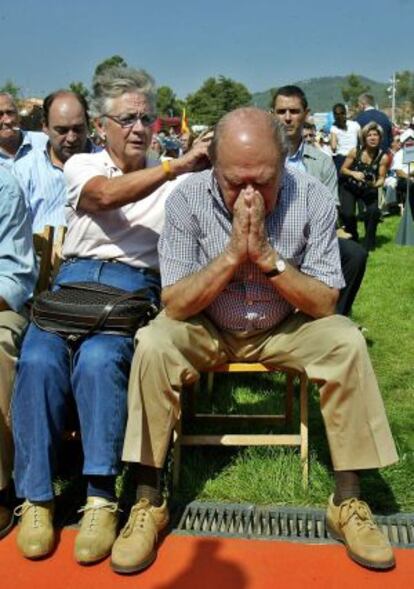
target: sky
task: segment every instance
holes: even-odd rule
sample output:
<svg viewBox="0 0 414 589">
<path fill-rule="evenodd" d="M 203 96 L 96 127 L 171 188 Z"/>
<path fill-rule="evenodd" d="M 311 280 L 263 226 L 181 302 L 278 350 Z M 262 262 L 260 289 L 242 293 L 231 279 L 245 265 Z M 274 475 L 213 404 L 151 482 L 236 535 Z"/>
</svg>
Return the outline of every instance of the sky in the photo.
<svg viewBox="0 0 414 589">
<path fill-rule="evenodd" d="M 180 1 L 98 0 L 0 0 L 0 86 L 8 79 L 20 87 L 22 95 L 43 97 L 50 92 L 80 80 L 89 87 L 96 64 L 115 54 L 120 54 L 130 66 L 144 68 L 155 78 L 157 85 L 169 85 L 180 99 L 197 90 L 208 77 L 223 75 L 244 84 L 252 93 L 289 83 L 321 76 L 360 74 L 378 81 L 388 81 L 394 72 L 406 69 L 414 70 L 414 0 L 313 0 L 309 1 L 269 0 L 186 0 Z"/>
</svg>

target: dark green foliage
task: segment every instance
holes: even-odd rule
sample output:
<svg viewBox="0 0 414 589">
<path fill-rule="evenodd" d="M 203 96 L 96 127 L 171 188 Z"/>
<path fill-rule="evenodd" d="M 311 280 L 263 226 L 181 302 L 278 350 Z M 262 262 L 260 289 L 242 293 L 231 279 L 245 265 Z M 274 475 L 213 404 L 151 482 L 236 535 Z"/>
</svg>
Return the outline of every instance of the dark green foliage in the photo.
<svg viewBox="0 0 414 589">
<path fill-rule="evenodd" d="M 16 99 L 18 99 L 20 95 L 21 88 L 19 87 L 10 80 L 7 80 L 0 88 L 0 92 L 5 92 L 11 95 Z"/>
<path fill-rule="evenodd" d="M 111 57 L 106 59 L 96 66 L 94 74 L 95 76 L 103 73 L 107 69 L 116 66 L 127 67 L 127 62 L 119 55 L 114 55 Z"/>
<path fill-rule="evenodd" d="M 170 87 L 166 86 L 160 86 L 157 90 L 156 107 L 158 115 L 163 116 L 180 116 L 182 111 L 183 103 L 178 99 L 173 91 Z"/>
<path fill-rule="evenodd" d="M 76 82 L 72 82 L 69 86 L 69 90 L 87 98 L 89 98 L 88 97 L 90 93 L 87 87 L 80 81 Z"/>
<path fill-rule="evenodd" d="M 355 108 L 358 103 L 358 97 L 362 94 L 370 91 L 371 88 L 370 85 L 364 83 L 361 78 L 357 75 L 352 73 L 347 77 L 346 81 L 346 85 L 342 86 L 342 95 L 344 100 L 350 107 Z"/>
<path fill-rule="evenodd" d="M 207 79 L 199 90 L 187 97 L 186 103 L 188 115 L 193 123 L 203 124 L 212 126 L 225 114 L 236 108 L 250 104 L 251 100 L 251 95 L 244 85 L 220 75 L 217 79 L 212 77 Z"/>
</svg>

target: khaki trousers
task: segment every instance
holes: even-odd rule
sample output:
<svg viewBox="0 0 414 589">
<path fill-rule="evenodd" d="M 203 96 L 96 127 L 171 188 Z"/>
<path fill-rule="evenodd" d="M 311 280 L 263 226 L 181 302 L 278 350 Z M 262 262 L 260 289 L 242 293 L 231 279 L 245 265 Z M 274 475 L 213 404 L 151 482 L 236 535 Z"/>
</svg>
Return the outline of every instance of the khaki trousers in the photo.
<svg viewBox="0 0 414 589">
<path fill-rule="evenodd" d="M 169 320 L 163 312 L 148 325 L 137 332 L 137 345 L 131 369 L 128 399 L 128 419 L 122 460 L 160 467 L 163 465 L 174 425 L 180 414 L 180 393 L 183 384 L 195 381 L 202 370 L 229 361 L 261 362 L 268 365 L 281 364 L 305 370 L 309 378 L 319 384 L 321 410 L 325 424 L 334 470 L 370 469 L 389 465 L 398 459 L 381 397 L 363 336 L 348 318 L 338 315 L 316 320 L 300 313 L 294 314 L 277 327 L 270 330 L 245 333 L 219 331 L 203 314 L 186 321 Z"/>
<path fill-rule="evenodd" d="M 23 333 L 28 321 L 21 315 L 13 311 L 2 311 L 0 314 L 0 490 L 4 489 L 8 484 L 11 476 L 13 457 L 13 448 L 10 424 L 10 404 L 16 369 L 16 364 L 17 360 Z"/>
</svg>

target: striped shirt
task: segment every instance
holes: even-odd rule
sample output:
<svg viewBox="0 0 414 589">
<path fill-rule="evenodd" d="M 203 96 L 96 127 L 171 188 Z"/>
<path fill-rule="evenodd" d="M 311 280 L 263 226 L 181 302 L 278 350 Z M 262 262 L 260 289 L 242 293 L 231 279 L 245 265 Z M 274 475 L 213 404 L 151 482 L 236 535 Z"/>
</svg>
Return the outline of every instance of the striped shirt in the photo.
<svg viewBox="0 0 414 589">
<path fill-rule="evenodd" d="M 45 225 L 57 226 L 66 225 L 65 208 L 67 200 L 67 192 L 62 168 L 53 164 L 50 158 L 48 144 L 41 148 L 34 148 L 23 158 L 13 164 L 11 171 L 18 180 L 23 190 L 26 202 L 31 214 L 32 220 L 33 232 L 41 232 Z M 89 141 L 87 151 L 96 150 Z"/>
<path fill-rule="evenodd" d="M 345 285 L 342 274 L 336 231 L 336 212 L 335 205 L 328 190 L 312 177 L 294 170 L 286 169 L 275 209 L 265 219 L 269 243 L 279 254 L 302 272 L 318 279 L 331 287 L 340 289 Z M 221 253 L 229 240 L 232 228 L 232 216 L 225 204 L 212 170 L 208 170 L 192 175 L 181 183 L 170 195 L 166 203 L 164 228 L 159 244 L 160 265 L 163 288 L 200 270 Z M 291 304 L 283 298 L 254 263 L 246 262 L 240 266 L 227 286 L 204 311 L 218 327 L 235 331 L 265 329 L 276 326 L 294 310 Z"/>
</svg>

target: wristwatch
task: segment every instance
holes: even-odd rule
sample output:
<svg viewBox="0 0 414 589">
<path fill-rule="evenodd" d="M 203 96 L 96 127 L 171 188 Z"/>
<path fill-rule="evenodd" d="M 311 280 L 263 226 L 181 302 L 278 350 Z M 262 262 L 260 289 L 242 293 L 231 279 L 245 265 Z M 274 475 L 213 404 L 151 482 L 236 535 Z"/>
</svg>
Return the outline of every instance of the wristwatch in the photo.
<svg viewBox="0 0 414 589">
<path fill-rule="evenodd" d="M 264 273 L 265 276 L 270 278 L 273 277 L 277 276 L 286 271 L 287 265 L 284 259 L 280 257 L 276 260 L 274 267 L 270 270 Z"/>
</svg>

